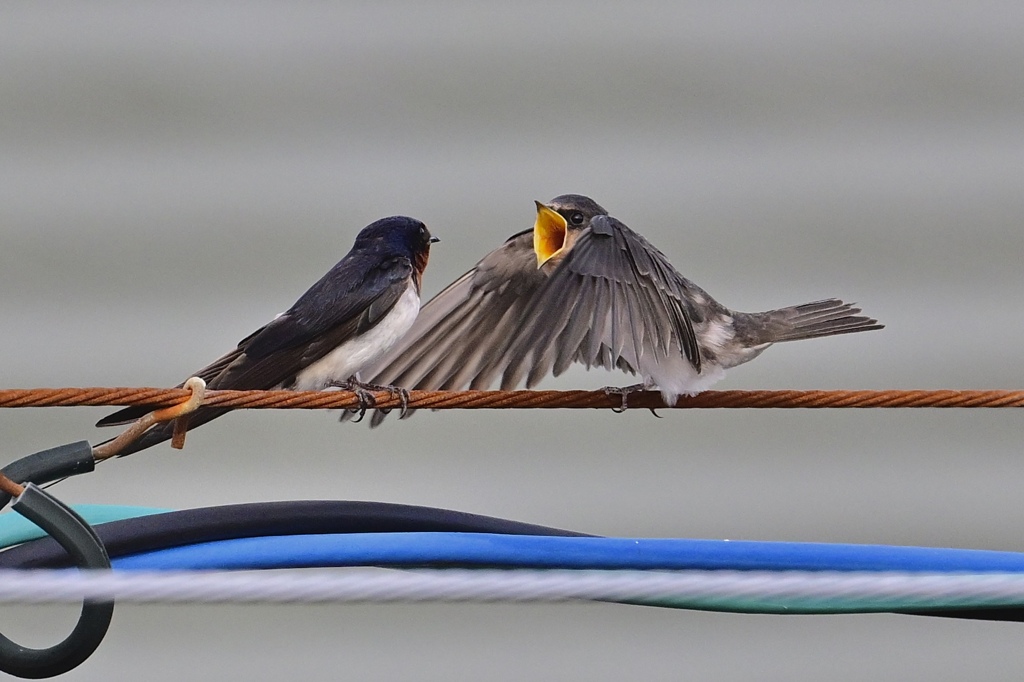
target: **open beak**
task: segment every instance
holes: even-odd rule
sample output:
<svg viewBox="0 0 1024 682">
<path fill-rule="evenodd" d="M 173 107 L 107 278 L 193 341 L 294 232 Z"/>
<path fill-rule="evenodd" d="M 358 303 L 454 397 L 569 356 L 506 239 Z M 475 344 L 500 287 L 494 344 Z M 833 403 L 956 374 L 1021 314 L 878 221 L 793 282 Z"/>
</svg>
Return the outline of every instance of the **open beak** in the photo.
<svg viewBox="0 0 1024 682">
<path fill-rule="evenodd" d="M 537 207 L 537 216 L 534 228 L 534 248 L 538 261 L 538 268 L 564 248 L 567 231 L 567 222 L 561 215 L 549 207 L 539 202 L 535 202 Z"/>
</svg>

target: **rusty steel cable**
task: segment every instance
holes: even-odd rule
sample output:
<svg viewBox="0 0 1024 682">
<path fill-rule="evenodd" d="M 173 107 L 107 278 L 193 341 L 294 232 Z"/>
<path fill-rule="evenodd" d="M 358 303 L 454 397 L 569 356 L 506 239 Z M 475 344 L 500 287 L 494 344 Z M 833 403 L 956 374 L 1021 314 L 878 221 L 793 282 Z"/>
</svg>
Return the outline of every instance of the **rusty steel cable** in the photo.
<svg viewBox="0 0 1024 682">
<path fill-rule="evenodd" d="M 673 407 L 678 409 L 749 408 L 763 409 L 826 408 L 987 408 L 1024 407 L 1024 390 L 728 390 L 707 391 L 692 397 L 681 397 Z M 465 391 L 414 391 L 409 392 L 408 408 L 413 409 L 613 409 L 621 406 L 621 396 L 598 391 L 569 390 Z M 0 390 L 0 408 L 68 406 L 146 406 L 155 409 L 173 406 L 188 400 L 193 394 L 186 388 L 171 389 L 118 387 L 114 388 L 45 388 Z M 236 409 L 356 409 L 360 407 L 357 394 L 345 391 L 302 392 L 279 390 L 208 390 L 202 400 L 202 406 Z M 640 391 L 629 395 L 629 407 L 667 409 L 657 391 Z M 401 399 L 386 392 L 374 393 L 377 407 L 391 409 L 400 407 Z"/>
</svg>

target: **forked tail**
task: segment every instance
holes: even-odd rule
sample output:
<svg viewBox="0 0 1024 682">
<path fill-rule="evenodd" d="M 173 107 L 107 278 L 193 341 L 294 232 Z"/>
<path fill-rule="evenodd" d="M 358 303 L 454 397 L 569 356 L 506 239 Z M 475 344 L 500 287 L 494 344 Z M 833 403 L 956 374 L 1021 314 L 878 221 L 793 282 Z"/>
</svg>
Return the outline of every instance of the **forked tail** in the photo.
<svg viewBox="0 0 1024 682">
<path fill-rule="evenodd" d="M 875 319 L 860 315 L 861 309 L 838 299 L 827 299 L 801 305 L 760 313 L 749 314 L 742 322 L 742 333 L 749 336 L 754 343 L 770 343 L 805 339 L 881 329 L 885 326 L 878 323 Z"/>
</svg>

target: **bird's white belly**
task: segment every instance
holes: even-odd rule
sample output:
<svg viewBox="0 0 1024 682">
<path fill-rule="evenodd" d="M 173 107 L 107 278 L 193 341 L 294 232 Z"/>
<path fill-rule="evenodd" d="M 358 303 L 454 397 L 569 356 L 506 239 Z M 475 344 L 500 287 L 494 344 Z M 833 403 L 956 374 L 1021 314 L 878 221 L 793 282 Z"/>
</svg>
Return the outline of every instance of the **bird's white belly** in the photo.
<svg viewBox="0 0 1024 682">
<path fill-rule="evenodd" d="M 632 344 L 628 343 L 622 348 L 621 357 L 642 376 L 645 387 L 659 389 L 666 404 L 673 405 L 680 395 L 694 395 L 708 389 L 724 377 L 724 370 L 720 363 L 704 361 L 700 374 L 686 358 L 677 340 L 673 339 L 667 353 L 662 347 L 655 347 L 647 338 L 641 356 L 637 358 Z M 731 318 L 726 317 L 703 326 L 695 330 L 700 340 L 700 346 L 709 346 L 717 351 L 734 338 Z M 605 346 L 612 348 L 616 346 L 613 342 L 611 310 L 604 326 L 605 333 L 602 339 Z"/>
<path fill-rule="evenodd" d="M 646 355 L 640 362 L 639 372 L 648 386 L 658 388 L 666 404 L 674 404 L 679 395 L 693 395 L 708 389 L 724 377 L 724 370 L 718 364 L 704 363 L 702 370 L 699 374 L 681 353 L 648 363 Z"/>
<path fill-rule="evenodd" d="M 644 377 L 645 383 L 658 387 L 666 404 L 674 404 L 679 395 L 694 395 L 708 389 L 724 377 L 724 370 L 721 362 L 712 362 L 705 358 L 699 374 L 674 343 L 668 357 L 658 358 L 657 352 L 648 352 L 639 362 L 640 374 Z M 720 357 L 724 349 L 728 347 L 735 337 L 732 317 L 723 316 L 717 319 L 712 319 L 695 328 L 701 347 L 710 349 L 715 355 Z"/>
<path fill-rule="evenodd" d="M 323 390 L 329 383 L 344 381 L 356 374 L 363 367 L 382 355 L 409 330 L 416 318 L 420 307 L 420 299 L 414 287 L 410 286 L 390 311 L 369 330 L 343 343 L 325 356 L 298 373 L 293 386 L 294 390 Z"/>
</svg>

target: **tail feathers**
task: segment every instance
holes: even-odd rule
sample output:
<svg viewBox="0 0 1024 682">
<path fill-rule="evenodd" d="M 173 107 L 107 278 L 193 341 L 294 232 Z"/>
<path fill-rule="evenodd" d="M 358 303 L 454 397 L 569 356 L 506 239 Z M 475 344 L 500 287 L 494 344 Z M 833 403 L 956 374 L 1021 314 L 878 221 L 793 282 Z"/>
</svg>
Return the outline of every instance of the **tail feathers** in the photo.
<svg viewBox="0 0 1024 682">
<path fill-rule="evenodd" d="M 128 445 L 118 453 L 119 457 L 135 453 L 171 439 L 173 435 L 173 422 L 168 422 L 155 425 L 136 440 Z M 201 408 L 189 416 L 188 426 L 190 431 L 195 428 L 224 414 L 230 410 L 223 408 Z M 153 410 L 144 410 L 148 412 Z"/>
<path fill-rule="evenodd" d="M 117 411 L 99 420 L 96 424 L 97 427 L 102 427 L 126 425 L 142 417 L 156 408 L 141 406 L 132 406 Z"/>
<path fill-rule="evenodd" d="M 752 315 L 754 335 L 758 343 L 769 343 L 813 338 L 881 329 L 885 327 L 874 319 L 860 315 L 861 309 L 838 299 L 826 299 L 801 305 Z"/>
<path fill-rule="evenodd" d="M 118 453 L 116 457 L 121 457 L 129 455 L 156 445 L 170 439 L 173 434 L 173 427 L 169 424 L 159 424 L 146 432 L 136 440 L 129 444 Z M 111 438 L 96 445 L 104 445 L 115 439 Z"/>
</svg>

